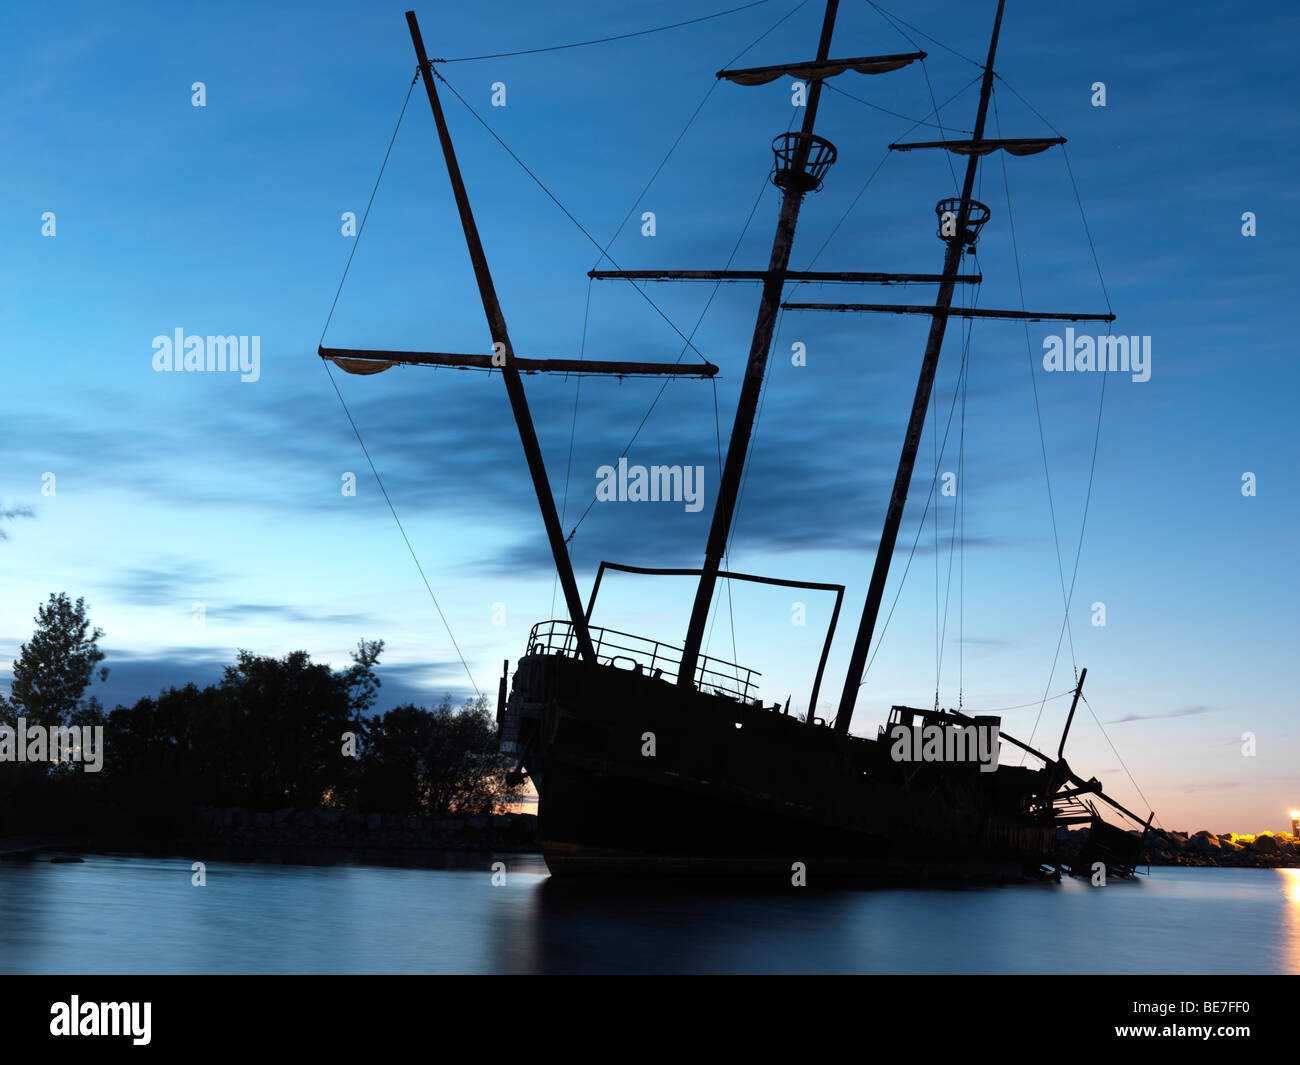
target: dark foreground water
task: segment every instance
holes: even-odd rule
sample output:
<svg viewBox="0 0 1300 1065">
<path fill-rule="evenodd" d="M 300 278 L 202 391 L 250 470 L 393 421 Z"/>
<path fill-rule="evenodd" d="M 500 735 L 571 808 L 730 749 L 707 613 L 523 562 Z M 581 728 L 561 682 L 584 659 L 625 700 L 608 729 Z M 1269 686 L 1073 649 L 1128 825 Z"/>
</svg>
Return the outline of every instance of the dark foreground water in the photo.
<svg viewBox="0 0 1300 1065">
<path fill-rule="evenodd" d="M 995 888 L 822 891 L 792 888 L 779 893 L 575 891 L 549 880 L 538 855 L 494 855 L 459 860 L 460 868 L 418 869 L 339 864 L 329 866 L 208 862 L 206 887 L 191 886 L 191 859 L 88 855 L 82 865 L 0 861 L 0 973 L 441 973 L 554 972 L 1214 973 L 1300 973 L 1300 870 L 1152 868 L 1151 876 L 1098 889 L 1076 881 Z M 505 884 L 493 886 L 491 862 L 505 862 Z"/>
</svg>

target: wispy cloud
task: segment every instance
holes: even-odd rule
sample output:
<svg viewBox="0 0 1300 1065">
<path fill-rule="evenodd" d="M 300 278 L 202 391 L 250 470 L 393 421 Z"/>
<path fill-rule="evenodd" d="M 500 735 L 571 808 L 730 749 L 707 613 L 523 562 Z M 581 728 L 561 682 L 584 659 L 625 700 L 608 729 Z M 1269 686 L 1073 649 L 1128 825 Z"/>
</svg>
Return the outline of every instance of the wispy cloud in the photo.
<svg viewBox="0 0 1300 1065">
<path fill-rule="evenodd" d="M 1200 705 L 1196 705 L 1176 710 L 1157 714 L 1134 714 L 1115 719 L 1109 723 L 1114 724 L 1145 720 L 1155 720 L 1177 718 L 1199 715 L 1209 713 L 1219 712 L 1216 708 Z"/>
<path fill-rule="evenodd" d="M 294 607 L 269 604 L 228 604 L 213 603 L 207 605 L 207 616 L 240 621 L 258 619 L 303 623 L 367 624 L 374 620 L 369 614 L 314 614 Z"/>
<path fill-rule="evenodd" d="M 229 575 L 203 563 L 171 561 L 145 567 L 128 567 L 115 573 L 107 583 L 126 603 L 147 606 L 172 606 L 182 602 L 187 608 L 195 595 L 204 595 L 202 589 L 227 580 Z M 354 613 L 316 613 L 295 605 L 245 602 L 231 603 L 205 595 L 202 601 L 207 618 L 229 621 L 274 621 L 298 624 L 334 623 L 343 624 L 368 624 L 374 620 L 370 615 Z"/>
<path fill-rule="evenodd" d="M 147 566 L 131 566 L 116 571 L 107 581 L 108 585 L 125 603 L 148 606 L 172 605 L 192 597 L 199 587 L 223 579 L 224 575 L 198 560 L 168 562 Z"/>
</svg>

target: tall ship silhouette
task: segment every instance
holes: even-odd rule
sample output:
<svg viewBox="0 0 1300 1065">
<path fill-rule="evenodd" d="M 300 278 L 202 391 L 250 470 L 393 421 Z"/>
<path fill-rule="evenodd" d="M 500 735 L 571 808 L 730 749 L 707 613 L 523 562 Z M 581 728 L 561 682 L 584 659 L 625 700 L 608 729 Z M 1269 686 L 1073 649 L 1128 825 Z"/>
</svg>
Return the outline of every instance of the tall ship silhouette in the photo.
<svg viewBox="0 0 1300 1065">
<path fill-rule="evenodd" d="M 942 263 L 938 273 L 796 271 L 789 268 L 802 203 L 821 190 L 837 158 L 836 148 L 816 127 L 823 86 L 830 78 L 878 77 L 924 59 L 925 51 L 840 57 L 832 46 L 839 0 L 827 0 L 814 56 L 777 64 L 720 70 L 716 77 L 742 90 L 787 77 L 806 87 L 801 126 L 776 135 L 769 178 L 781 196 L 769 261 L 762 269 L 592 270 L 600 280 L 749 282 L 762 290 L 701 566 L 669 569 L 602 561 L 587 601 L 582 600 L 521 376 L 530 373 L 712 378 L 719 369 L 710 363 L 650 363 L 517 356 L 498 299 L 440 99 L 437 60 L 429 60 L 414 13 L 406 16 L 491 336 L 493 355 L 319 347 L 319 355 L 349 372 L 370 375 L 396 365 L 469 367 L 499 374 L 505 385 L 563 596 L 565 616 L 537 621 L 512 673 L 508 659 L 499 683 L 497 716 L 500 749 L 514 762 L 511 782 L 531 781 L 537 792 L 540 841 L 549 871 L 559 877 L 733 877 L 875 882 L 1094 875 L 1130 876 L 1141 863 L 1152 820 L 1129 811 L 1068 765 L 1063 752 L 1087 670 L 1081 672 L 1055 756 L 1002 731 L 999 717 L 934 707 L 894 706 L 874 737 L 850 734 L 948 324 L 954 318 L 1111 322 L 1114 315 L 983 309 L 953 303 L 958 286 L 980 285 L 974 246 L 993 212 L 973 197 L 980 160 L 997 151 L 1024 157 L 1052 150 L 1065 138 L 990 138 L 986 129 L 1005 0 L 998 1 L 971 137 L 889 144 L 891 151 L 947 151 L 965 161 L 960 193 L 935 204 Z M 782 310 L 923 315 L 931 322 L 864 607 L 833 717 L 817 717 L 818 700 L 845 587 L 722 569 L 779 315 Z M 756 670 L 703 654 L 704 632 L 720 579 L 834 592 L 835 606 L 803 719 L 758 692 Z M 592 624 L 596 595 L 606 570 L 698 580 L 686 632 L 675 644 Z M 930 287 L 935 295 L 926 304 L 800 303 L 787 298 L 789 288 L 810 282 L 873 286 L 903 283 Z M 973 756 L 986 744 L 1025 754 L 1020 765 Z M 1065 829 L 1076 824 L 1090 828 L 1082 849 L 1065 849 Z M 1133 823 L 1127 830 L 1102 818 L 1105 808 Z"/>
</svg>

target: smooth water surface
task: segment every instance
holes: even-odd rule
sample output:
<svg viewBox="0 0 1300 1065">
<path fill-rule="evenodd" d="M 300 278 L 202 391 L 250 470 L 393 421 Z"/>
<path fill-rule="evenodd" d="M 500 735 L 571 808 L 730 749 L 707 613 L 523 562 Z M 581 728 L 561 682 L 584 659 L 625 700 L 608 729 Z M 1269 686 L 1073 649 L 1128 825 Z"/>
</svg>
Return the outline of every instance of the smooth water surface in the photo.
<svg viewBox="0 0 1300 1065">
<path fill-rule="evenodd" d="M 51 864 L 48 860 L 0 862 L 0 973 L 442 973 L 543 972 L 1226 973 L 1300 973 L 1300 870 L 1152 868 L 1150 877 L 1094 888 L 1082 882 L 954 889 L 707 891 L 575 889 L 550 880 L 537 855 L 474 855 L 455 868 L 415 869 L 353 864 L 309 865 L 208 862 L 206 887 L 191 886 L 191 858 L 86 855 L 83 864 Z M 491 862 L 505 863 L 505 884 L 494 885 Z"/>
</svg>

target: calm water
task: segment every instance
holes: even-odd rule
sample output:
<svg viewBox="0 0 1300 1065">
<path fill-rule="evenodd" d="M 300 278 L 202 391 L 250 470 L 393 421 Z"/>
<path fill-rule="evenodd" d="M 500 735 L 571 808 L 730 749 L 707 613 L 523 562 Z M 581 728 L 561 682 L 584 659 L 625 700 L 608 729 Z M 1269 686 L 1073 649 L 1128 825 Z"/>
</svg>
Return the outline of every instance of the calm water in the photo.
<svg viewBox="0 0 1300 1065">
<path fill-rule="evenodd" d="M 949 890 L 818 891 L 799 889 L 769 894 L 698 892 L 681 894 L 574 891 L 549 882 L 539 856 L 474 856 L 469 868 L 413 869 L 358 865 L 324 866 L 209 862 L 206 887 L 191 887 L 190 859 L 89 855 L 83 864 L 0 862 L 0 973 L 232 973 L 785 972 L 1035 973 L 1300 973 L 1300 870 L 1152 868 L 1152 876 L 1095 890 L 1081 882 Z M 506 861 L 506 884 L 493 887 L 489 864 Z"/>
</svg>

